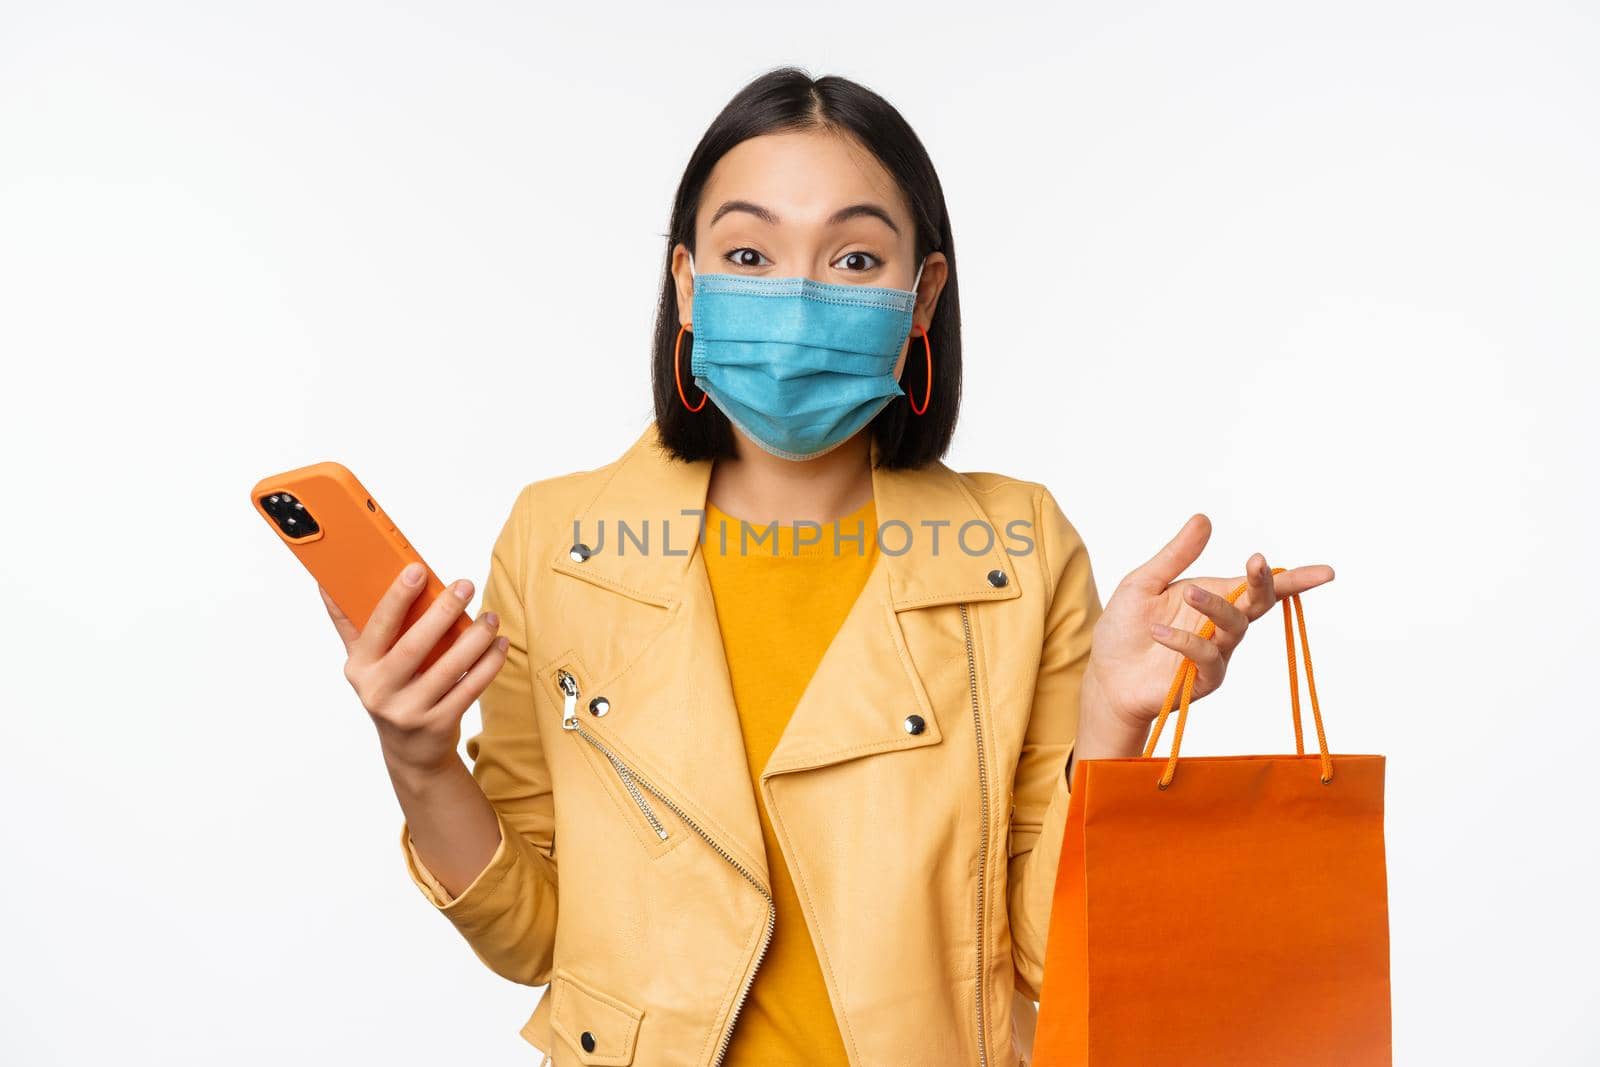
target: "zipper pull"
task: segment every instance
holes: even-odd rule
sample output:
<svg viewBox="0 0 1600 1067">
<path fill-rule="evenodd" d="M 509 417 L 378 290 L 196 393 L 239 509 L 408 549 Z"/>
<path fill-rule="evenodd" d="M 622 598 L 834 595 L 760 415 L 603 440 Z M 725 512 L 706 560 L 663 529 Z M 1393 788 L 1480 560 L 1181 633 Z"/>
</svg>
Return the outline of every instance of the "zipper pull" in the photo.
<svg viewBox="0 0 1600 1067">
<path fill-rule="evenodd" d="M 557 680 L 564 697 L 562 727 L 566 730 L 573 730 L 578 728 L 577 714 L 577 705 L 579 690 L 576 680 L 567 670 L 558 670 Z"/>
</svg>

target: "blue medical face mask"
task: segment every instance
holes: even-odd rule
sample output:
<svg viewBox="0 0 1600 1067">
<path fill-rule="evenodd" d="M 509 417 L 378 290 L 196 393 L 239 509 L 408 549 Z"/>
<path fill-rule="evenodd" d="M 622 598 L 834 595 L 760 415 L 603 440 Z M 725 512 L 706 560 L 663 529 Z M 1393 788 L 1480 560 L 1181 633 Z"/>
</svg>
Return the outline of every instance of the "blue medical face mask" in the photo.
<svg viewBox="0 0 1600 1067">
<path fill-rule="evenodd" d="M 911 327 L 916 290 L 824 283 L 805 278 L 771 278 L 724 274 L 693 275 L 691 371 L 695 382 L 737 427 L 766 451 L 783 459 L 804 460 L 826 453 L 854 435 L 902 390 L 893 373 Z"/>
</svg>

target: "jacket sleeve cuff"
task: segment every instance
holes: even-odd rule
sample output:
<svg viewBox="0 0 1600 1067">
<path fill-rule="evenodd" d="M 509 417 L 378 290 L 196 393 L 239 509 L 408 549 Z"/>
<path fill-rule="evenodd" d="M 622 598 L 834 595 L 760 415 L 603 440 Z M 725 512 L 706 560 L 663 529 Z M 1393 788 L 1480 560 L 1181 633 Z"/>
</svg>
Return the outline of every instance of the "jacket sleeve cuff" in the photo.
<svg viewBox="0 0 1600 1067">
<path fill-rule="evenodd" d="M 497 819 L 500 823 L 501 839 L 491 859 L 459 896 L 452 896 L 417 854 L 409 832 L 409 823 L 402 821 L 401 845 L 409 875 L 422 893 L 435 908 L 450 914 L 457 914 L 484 910 L 517 862 L 518 854 L 511 844 L 511 830 L 497 811 Z"/>
</svg>

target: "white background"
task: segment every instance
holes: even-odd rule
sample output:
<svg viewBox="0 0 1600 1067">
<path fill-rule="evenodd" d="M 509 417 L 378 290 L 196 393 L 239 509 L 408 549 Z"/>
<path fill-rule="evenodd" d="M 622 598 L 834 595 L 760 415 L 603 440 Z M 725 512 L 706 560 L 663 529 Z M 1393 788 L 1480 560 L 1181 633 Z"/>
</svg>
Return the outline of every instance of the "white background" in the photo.
<svg viewBox="0 0 1600 1067">
<path fill-rule="evenodd" d="M 1256 549 L 1276 565 L 1329 562 L 1338 578 L 1304 600 L 1334 750 L 1386 753 L 1397 1063 L 1596 1063 L 1597 728 L 1594 710 L 1595 373 L 1600 323 L 1600 16 L 1592 3 L 897 5 L 346 3 L 49 4 L 0 2 L 0 286 L 3 714 L 0 718 L 0 1058 L 15 1064 L 535 1063 L 518 1029 L 540 995 L 490 974 L 407 880 L 398 843 L 399 811 L 313 584 L 246 502 L 259 476 L 330 457 L 355 469 L 444 577 L 484 578 L 492 539 L 527 481 L 609 461 L 648 420 L 647 350 L 671 196 L 693 144 L 721 105 L 749 78 L 786 61 L 859 79 L 890 97 L 925 140 L 948 191 L 961 273 L 969 386 L 951 465 L 1044 480 L 1086 537 L 1103 592 L 1201 510 L 1216 532 L 1194 573 L 1235 575 Z M 1277 614 L 1240 649 L 1223 692 L 1197 706 L 1185 753 L 1284 751 L 1290 738 Z"/>
</svg>

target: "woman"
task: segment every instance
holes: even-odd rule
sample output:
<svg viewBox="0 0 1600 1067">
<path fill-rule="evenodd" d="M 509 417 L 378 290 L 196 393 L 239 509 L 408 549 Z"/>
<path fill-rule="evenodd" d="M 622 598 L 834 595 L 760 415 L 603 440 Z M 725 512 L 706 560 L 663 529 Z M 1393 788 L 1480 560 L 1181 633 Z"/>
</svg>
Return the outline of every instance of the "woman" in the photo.
<svg viewBox="0 0 1600 1067">
<path fill-rule="evenodd" d="M 373 718 L 404 815 L 400 841 L 411 878 L 492 970 L 516 982 L 550 986 L 521 1033 L 559 1064 L 1021 1064 L 1029 1057 L 1072 759 L 1137 756 L 1181 656 L 1198 663 L 1197 697 L 1216 689 L 1247 626 L 1284 597 L 1332 579 L 1326 565 L 1272 573 L 1259 553 L 1247 562 L 1248 594 L 1228 604 L 1235 577 L 1177 580 L 1210 535 L 1203 514 L 1119 584 L 1102 610 L 1083 541 L 1043 486 L 993 474 L 958 474 L 941 464 L 956 418 L 962 369 L 955 253 L 939 179 L 919 140 L 888 102 L 853 82 L 783 69 L 755 80 L 716 118 L 691 157 L 673 208 L 653 364 L 656 420 L 624 455 L 602 468 L 527 484 L 495 544 L 479 622 L 431 670 L 412 677 L 421 657 L 473 594 L 460 580 L 406 633 L 396 631 L 417 586 L 403 574 L 362 633 L 325 600 L 350 653 L 346 673 Z M 459 759 L 460 717 L 476 698 L 484 725 Z M 1192 632 L 1208 616 L 1217 626 L 1211 641 Z"/>
</svg>

